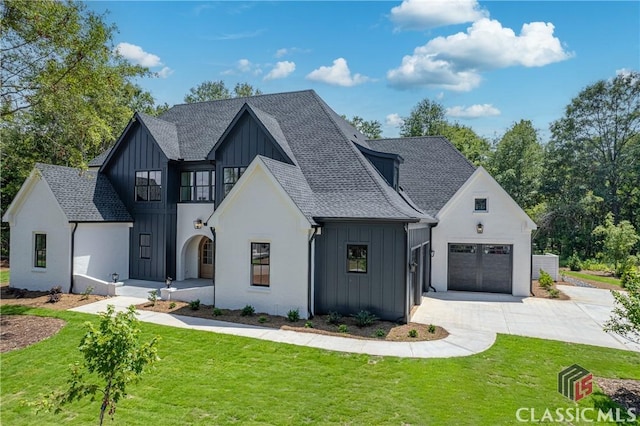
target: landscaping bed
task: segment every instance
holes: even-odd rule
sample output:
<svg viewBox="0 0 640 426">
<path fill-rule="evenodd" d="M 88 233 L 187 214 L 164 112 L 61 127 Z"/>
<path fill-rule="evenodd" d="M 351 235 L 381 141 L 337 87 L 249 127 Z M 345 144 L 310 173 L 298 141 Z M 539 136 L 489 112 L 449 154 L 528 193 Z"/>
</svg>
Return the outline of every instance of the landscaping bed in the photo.
<svg viewBox="0 0 640 426">
<path fill-rule="evenodd" d="M 2 353 L 17 349 L 23 348 L 47 338 L 57 333 L 66 324 L 65 320 L 54 318 L 24 315 L 0 315 L 0 353 Z"/>
<path fill-rule="evenodd" d="M 319 315 L 310 320 L 289 321 L 287 317 L 258 313 L 251 315 L 242 315 L 242 310 L 236 310 L 220 309 L 215 316 L 213 306 L 199 305 L 197 310 L 192 309 L 189 303 L 183 302 L 157 301 L 153 304 L 149 302 L 135 306 L 137 309 L 203 318 L 249 325 L 296 331 L 362 339 L 393 341 L 425 341 L 442 339 L 448 336 L 448 332 L 441 327 L 415 323 L 399 324 L 394 322 L 378 320 L 371 325 L 363 327 L 358 327 L 355 318 L 343 315 L 338 324 L 329 324 L 327 315 Z M 340 325 L 346 325 L 346 331 L 340 332 Z M 415 329 L 415 334 L 411 331 Z"/>
<path fill-rule="evenodd" d="M 85 295 L 81 294 L 76 294 L 58 293 L 58 301 L 52 303 L 49 291 L 34 291 L 14 288 L 3 284 L 0 288 L 0 305 L 19 305 L 31 307 L 42 307 L 59 310 L 65 310 L 102 300 L 107 296 L 102 296 L 89 294 Z"/>
<path fill-rule="evenodd" d="M 552 297 L 550 293 L 544 288 L 540 284 L 538 280 L 533 280 L 532 288 L 532 292 L 534 297 L 541 298 L 561 300 L 568 300 L 571 298 L 556 287 L 558 284 L 563 285 L 572 285 L 572 284 L 561 281 L 556 282 L 552 287 L 558 290 L 557 297 Z"/>
</svg>

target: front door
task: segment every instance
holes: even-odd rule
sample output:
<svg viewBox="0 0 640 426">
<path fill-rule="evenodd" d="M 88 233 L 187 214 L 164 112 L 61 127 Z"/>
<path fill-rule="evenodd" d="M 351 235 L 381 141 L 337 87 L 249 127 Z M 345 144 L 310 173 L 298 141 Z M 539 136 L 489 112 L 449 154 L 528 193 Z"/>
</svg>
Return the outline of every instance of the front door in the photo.
<svg viewBox="0 0 640 426">
<path fill-rule="evenodd" d="M 211 239 L 204 237 L 201 241 L 199 247 L 199 278 L 205 278 L 212 279 L 214 270 L 214 247 L 213 243 Z"/>
</svg>

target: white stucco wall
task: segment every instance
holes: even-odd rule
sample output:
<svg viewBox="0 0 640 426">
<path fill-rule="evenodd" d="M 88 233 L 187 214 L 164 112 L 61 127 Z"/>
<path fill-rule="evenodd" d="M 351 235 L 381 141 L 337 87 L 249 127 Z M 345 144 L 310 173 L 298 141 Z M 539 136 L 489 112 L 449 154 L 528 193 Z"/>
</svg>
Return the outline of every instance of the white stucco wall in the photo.
<svg viewBox="0 0 640 426">
<path fill-rule="evenodd" d="M 70 239 L 71 227 L 49 188 L 45 182 L 36 176 L 32 176 L 33 180 L 27 182 L 22 195 L 24 195 L 9 221 L 10 225 L 10 266 L 11 270 L 10 285 L 14 287 L 45 291 L 60 284 L 65 292 L 69 290 L 70 280 Z M 34 268 L 35 242 L 35 233 L 43 233 L 47 235 L 46 268 Z"/>
<path fill-rule="evenodd" d="M 239 309 L 250 303 L 258 312 L 284 316 L 291 309 L 298 309 L 302 319 L 307 317 L 308 257 L 308 242 L 311 226 L 291 201 L 286 194 L 261 167 L 250 167 L 214 216 L 217 243 L 216 262 L 216 305 L 222 308 Z M 250 285 L 250 242 L 270 242 L 270 287 L 255 287 Z"/>
<path fill-rule="evenodd" d="M 110 282 L 112 273 L 118 273 L 121 281 L 129 278 L 129 236 L 131 223 L 79 223 L 75 233 L 74 262 L 74 274 L 85 275 Z"/>
<path fill-rule="evenodd" d="M 441 211 L 438 215 L 439 223 L 432 231 L 433 249 L 435 254 L 432 260 L 432 285 L 439 291 L 447 291 L 448 243 L 513 244 L 513 296 L 528 296 L 530 292 L 530 277 L 531 251 L 530 240 L 532 223 L 519 207 L 485 170 L 478 170 Z M 487 198 L 487 212 L 474 212 L 474 198 Z M 475 231 L 479 221 L 485 226 L 482 235 Z"/>
<path fill-rule="evenodd" d="M 198 278 L 198 253 L 199 243 L 202 237 L 212 238 L 211 228 L 204 226 L 199 230 L 195 230 L 193 222 L 199 218 L 204 223 L 209 219 L 214 209 L 213 203 L 184 203 L 177 206 L 176 255 L 176 280 L 181 281 L 190 278 Z"/>
</svg>

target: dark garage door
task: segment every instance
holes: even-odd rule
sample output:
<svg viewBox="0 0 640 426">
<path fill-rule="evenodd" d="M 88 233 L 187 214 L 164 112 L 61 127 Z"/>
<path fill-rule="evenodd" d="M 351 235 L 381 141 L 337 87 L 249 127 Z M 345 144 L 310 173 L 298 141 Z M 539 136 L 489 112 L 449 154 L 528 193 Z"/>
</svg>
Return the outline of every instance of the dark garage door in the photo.
<svg viewBox="0 0 640 426">
<path fill-rule="evenodd" d="M 450 243 L 448 261 L 448 290 L 506 293 L 512 294 L 512 245 L 486 244 L 458 244 Z"/>
</svg>

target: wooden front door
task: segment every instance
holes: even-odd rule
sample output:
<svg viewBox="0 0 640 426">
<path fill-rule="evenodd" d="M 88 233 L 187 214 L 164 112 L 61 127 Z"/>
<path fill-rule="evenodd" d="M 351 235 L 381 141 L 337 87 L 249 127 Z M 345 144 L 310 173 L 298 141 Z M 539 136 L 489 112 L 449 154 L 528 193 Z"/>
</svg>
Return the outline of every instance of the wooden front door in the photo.
<svg viewBox="0 0 640 426">
<path fill-rule="evenodd" d="M 214 268 L 214 247 L 213 243 L 211 239 L 205 237 L 201 241 L 199 247 L 199 278 L 213 278 Z"/>
</svg>

